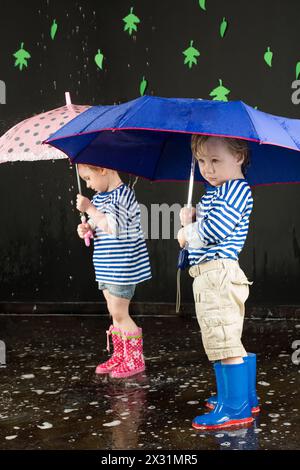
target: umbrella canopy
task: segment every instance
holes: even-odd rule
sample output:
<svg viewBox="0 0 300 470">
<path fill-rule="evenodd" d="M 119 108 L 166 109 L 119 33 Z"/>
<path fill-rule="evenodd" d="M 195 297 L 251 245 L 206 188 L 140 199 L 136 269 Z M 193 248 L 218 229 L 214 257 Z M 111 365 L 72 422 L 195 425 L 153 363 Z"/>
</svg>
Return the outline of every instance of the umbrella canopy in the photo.
<svg viewBox="0 0 300 470">
<path fill-rule="evenodd" d="M 50 135 L 62 126 L 89 108 L 89 106 L 74 105 L 70 104 L 34 116 L 24 120 L 13 127 L 0 137 L 0 163 L 15 161 L 29 161 L 59 159 L 66 158 L 66 155 L 60 151 L 48 145 L 41 145 L 43 141 L 47 139 Z"/>
<path fill-rule="evenodd" d="M 262 184 L 300 182 L 300 120 L 286 118 L 265 113 L 255 109 L 240 101 L 226 102 L 178 98 L 165 98 L 149 96 L 142 97 L 117 106 L 96 106 L 92 107 L 64 126 L 49 138 L 46 142 L 67 154 L 73 163 L 87 163 L 127 172 L 153 180 L 188 180 L 190 175 L 192 153 L 190 147 L 191 133 L 223 137 L 233 137 L 249 141 L 251 163 L 247 173 L 247 180 L 251 185 Z M 195 180 L 204 181 L 196 167 Z"/>
<path fill-rule="evenodd" d="M 50 135 L 62 126 L 72 120 L 90 107 L 86 105 L 72 105 L 69 92 L 65 92 L 66 105 L 29 118 L 22 121 L 5 133 L 0 139 L 0 163 L 5 163 L 15 161 L 34 161 L 60 159 L 66 158 L 66 155 L 60 151 L 48 145 L 42 145 L 43 141 L 47 139 Z M 86 246 L 89 246 L 92 233 L 89 231 L 84 238 Z M 81 187 L 77 165 L 75 165 L 76 169 L 78 190 L 81 195 Z M 82 224 L 86 222 L 86 216 L 81 212 L 81 218 Z"/>
</svg>

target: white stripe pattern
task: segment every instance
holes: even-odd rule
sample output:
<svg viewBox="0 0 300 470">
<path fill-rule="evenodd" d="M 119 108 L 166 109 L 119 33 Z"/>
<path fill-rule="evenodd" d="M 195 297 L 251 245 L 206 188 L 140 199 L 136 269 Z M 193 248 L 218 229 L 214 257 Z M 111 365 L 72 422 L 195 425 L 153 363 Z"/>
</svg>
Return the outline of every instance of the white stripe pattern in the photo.
<svg viewBox="0 0 300 470">
<path fill-rule="evenodd" d="M 195 230 L 199 238 L 199 244 L 189 248 L 189 259 L 190 265 L 198 264 L 219 258 L 228 258 L 237 260 L 240 253 L 245 243 L 249 226 L 249 219 L 253 206 L 253 200 L 251 190 L 248 182 L 244 179 L 238 179 L 234 180 L 229 180 L 219 187 L 208 186 L 206 192 L 201 199 L 197 207 L 197 220 L 193 225 Z"/>
<path fill-rule="evenodd" d="M 97 209 L 109 217 L 110 227 L 114 228 L 114 234 L 108 234 L 96 227 L 94 233 L 94 248 L 93 261 L 95 272 L 96 281 L 114 284 L 126 285 L 139 283 L 151 278 L 151 271 L 148 253 L 141 226 L 140 213 L 140 209 L 135 197 L 134 192 L 124 184 L 110 192 L 98 193 L 93 197 L 92 202 Z"/>
</svg>

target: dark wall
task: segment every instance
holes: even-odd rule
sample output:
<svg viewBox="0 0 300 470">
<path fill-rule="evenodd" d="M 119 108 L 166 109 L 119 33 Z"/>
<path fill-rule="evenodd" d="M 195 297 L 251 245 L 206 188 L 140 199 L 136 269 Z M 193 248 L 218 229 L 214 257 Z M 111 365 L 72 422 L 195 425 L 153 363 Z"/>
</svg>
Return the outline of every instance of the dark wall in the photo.
<svg viewBox="0 0 300 470">
<path fill-rule="evenodd" d="M 0 105 L 0 135 L 25 117 L 63 105 L 65 91 L 70 91 L 73 101 L 79 104 L 108 104 L 126 101 L 138 97 L 140 81 L 144 75 L 148 82 L 147 94 L 162 96 L 201 97 L 208 100 L 210 91 L 217 86 L 219 78 L 230 91 L 228 98 L 234 101 L 240 99 L 267 112 L 300 119 L 300 106 L 292 103 L 291 98 L 296 64 L 300 61 L 299 42 L 299 23 L 300 5 L 298 0 L 228 1 L 206 0 L 206 12 L 200 9 L 198 0 L 132 1 L 123 0 L 81 1 L 62 0 L 11 2 L 1 0 L 0 8 L 0 80 L 5 81 L 7 91 L 6 104 Z M 78 213 L 74 207 L 76 184 L 74 170 L 70 168 L 67 160 L 53 162 L 19 162 L 0 165 L 0 201 L 1 213 L 0 236 L 0 301 L 90 301 L 99 299 L 91 261 L 91 253 L 76 236 Z M 300 185 L 275 185 L 253 188 L 254 209 L 247 241 L 239 262 L 254 283 L 250 298 L 252 302 L 280 303 L 300 303 Z M 136 301 L 173 302 L 175 298 L 175 281 L 178 246 L 175 240 L 149 240 L 148 244 L 153 270 L 153 280 L 141 285 L 137 291 Z M 152 183 L 140 180 L 135 188 L 139 201 L 149 207 L 153 203 L 185 204 L 188 184 Z M 132 7 L 141 21 L 136 34 L 131 36 L 123 30 L 123 19 Z M 21 71 L 14 66 L 13 53 L 19 49 L 21 41 L 31 55 L 27 68 Z M 183 52 L 192 40 L 199 51 L 198 64 L 189 69 L 184 63 Z M 183 301 L 192 301 L 191 279 L 183 275 Z M 97 68 L 93 58 L 99 48 L 105 54 L 103 71 Z M 269 45 L 274 54 L 272 67 L 268 67 L 262 58 Z M 219 34 L 219 26 L 224 15 L 229 23 L 223 40 Z M 59 25 L 55 40 L 50 39 L 50 28 L 54 18 Z M 194 201 L 203 193 L 202 185 L 196 185 Z"/>
</svg>

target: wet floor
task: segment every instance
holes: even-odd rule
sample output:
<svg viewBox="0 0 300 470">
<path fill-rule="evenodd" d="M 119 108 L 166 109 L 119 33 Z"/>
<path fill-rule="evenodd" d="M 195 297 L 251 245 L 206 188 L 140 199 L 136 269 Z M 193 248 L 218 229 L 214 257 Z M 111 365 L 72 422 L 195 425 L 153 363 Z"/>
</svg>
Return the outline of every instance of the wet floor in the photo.
<svg viewBox="0 0 300 470">
<path fill-rule="evenodd" d="M 147 367 L 146 372 L 135 377 L 115 380 L 95 375 L 94 371 L 98 362 L 107 359 L 105 330 L 109 325 L 109 318 L 102 316 L 0 316 L 0 339 L 7 343 L 6 367 L 0 369 L 0 449 L 165 449 L 169 450 L 236 449 L 300 449 L 300 421 L 299 378 L 300 366 L 292 361 L 293 343 L 300 339 L 300 321 L 270 320 L 246 320 L 244 332 L 244 344 L 247 350 L 258 354 L 258 393 L 263 410 L 250 428 L 224 431 L 196 431 L 191 426 L 192 418 L 206 411 L 202 402 L 215 389 L 212 369 L 203 351 L 196 318 L 189 319 L 173 317 L 135 317 L 136 322 L 144 329 L 144 350 Z"/>
</svg>

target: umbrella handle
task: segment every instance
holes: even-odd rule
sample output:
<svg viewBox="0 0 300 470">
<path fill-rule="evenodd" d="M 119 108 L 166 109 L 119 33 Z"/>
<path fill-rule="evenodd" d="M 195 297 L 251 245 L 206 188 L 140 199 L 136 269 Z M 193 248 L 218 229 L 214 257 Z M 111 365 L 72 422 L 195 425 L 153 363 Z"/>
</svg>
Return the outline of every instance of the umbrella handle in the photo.
<svg viewBox="0 0 300 470">
<path fill-rule="evenodd" d="M 93 233 L 90 229 L 85 235 L 84 238 L 85 244 L 88 248 L 90 245 L 90 238 L 93 238 Z M 86 223 L 86 219 L 85 215 L 81 215 L 81 221 L 82 223 Z"/>
<path fill-rule="evenodd" d="M 193 191 L 194 181 L 195 167 L 196 161 L 194 156 L 192 156 L 191 166 L 189 184 L 188 195 L 187 208 L 192 208 L 192 201 Z M 188 248 L 188 242 L 186 242 L 184 249 L 187 250 Z M 186 265 L 184 268 L 180 268 L 183 269 L 187 268 L 186 267 Z"/>
</svg>

